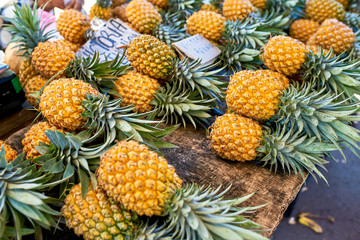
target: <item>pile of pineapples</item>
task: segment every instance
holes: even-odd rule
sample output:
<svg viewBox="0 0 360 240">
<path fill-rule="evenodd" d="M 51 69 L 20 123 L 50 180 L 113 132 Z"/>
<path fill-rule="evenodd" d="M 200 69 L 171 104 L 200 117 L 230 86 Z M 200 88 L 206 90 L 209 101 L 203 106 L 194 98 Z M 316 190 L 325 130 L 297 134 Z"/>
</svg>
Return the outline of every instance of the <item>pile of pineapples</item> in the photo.
<svg viewBox="0 0 360 240">
<path fill-rule="evenodd" d="M 267 239 L 259 234 L 262 227 L 248 219 L 248 214 L 259 207 L 236 207 L 250 197 L 222 199 L 227 190 L 207 188 L 193 184 L 183 185 L 175 170 L 159 152 L 160 148 L 175 147 L 161 139 L 176 130 L 179 125 L 209 128 L 212 149 L 220 158 L 236 161 L 257 161 L 275 171 L 280 170 L 304 176 L 308 173 L 326 180 L 319 168 L 325 168 L 325 154 L 331 157 L 331 152 L 346 147 L 356 153 L 360 139 L 359 131 L 350 125 L 360 117 L 352 115 L 359 111 L 360 79 L 360 47 L 357 41 L 357 32 L 360 28 L 359 6 L 356 1 L 314 0 L 212 0 L 205 5 L 199 0 L 113 0 L 97 0 L 90 13 L 90 18 L 97 17 L 106 20 L 116 16 L 142 34 L 136 37 L 125 47 L 126 51 L 112 60 L 100 61 L 98 51 L 93 56 L 79 57 L 74 55 L 91 34 L 90 21 L 86 15 L 74 10 L 65 10 L 56 22 L 57 30 L 64 39 L 52 41 L 53 33 L 40 24 L 41 10 L 27 6 L 15 7 L 15 16 L 7 27 L 14 35 L 14 39 L 23 55 L 19 76 L 29 102 L 38 110 L 42 120 L 32 125 L 22 141 L 24 152 L 20 154 L 0 140 L 0 238 L 20 238 L 24 235 L 35 234 L 40 237 L 42 228 L 56 227 L 58 219 L 87 239 Z M 202 64 L 200 60 L 180 59 L 171 44 L 199 33 L 222 51 L 213 64 Z M 227 107 L 224 114 L 221 106 L 225 100 Z M 126 56 L 132 65 L 122 64 Z"/>
</svg>

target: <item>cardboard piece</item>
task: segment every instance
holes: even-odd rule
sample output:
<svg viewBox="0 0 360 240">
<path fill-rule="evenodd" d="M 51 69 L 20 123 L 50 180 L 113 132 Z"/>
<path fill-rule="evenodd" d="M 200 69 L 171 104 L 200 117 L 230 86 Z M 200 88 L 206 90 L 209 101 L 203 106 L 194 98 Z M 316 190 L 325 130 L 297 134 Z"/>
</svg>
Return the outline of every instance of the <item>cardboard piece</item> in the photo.
<svg viewBox="0 0 360 240">
<path fill-rule="evenodd" d="M 77 56 L 82 57 L 92 56 L 96 50 L 99 52 L 100 61 L 104 61 L 105 59 L 112 60 L 116 57 L 118 53 L 122 54 L 125 49 L 117 48 L 123 46 L 128 45 L 131 40 L 141 34 L 131 29 L 126 23 L 125 23 L 119 19 L 110 19 L 97 31 L 95 32 L 93 37 L 89 41 L 85 43 L 82 47 L 76 54 Z M 130 63 L 126 58 L 123 62 L 123 65 Z"/>
<path fill-rule="evenodd" d="M 181 58 L 184 58 L 186 56 L 192 60 L 201 59 L 201 64 L 205 65 L 206 64 L 212 63 L 221 52 L 219 48 L 212 44 L 210 41 L 198 34 L 193 36 L 192 36 L 172 44 L 175 49 L 179 52 Z"/>
</svg>

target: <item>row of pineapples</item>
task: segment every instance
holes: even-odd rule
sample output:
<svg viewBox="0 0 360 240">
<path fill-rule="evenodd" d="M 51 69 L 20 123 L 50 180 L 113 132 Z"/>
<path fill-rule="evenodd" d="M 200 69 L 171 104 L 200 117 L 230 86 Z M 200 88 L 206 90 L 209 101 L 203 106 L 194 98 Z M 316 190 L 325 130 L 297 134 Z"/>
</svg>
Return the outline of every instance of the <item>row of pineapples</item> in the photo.
<svg viewBox="0 0 360 240">
<path fill-rule="evenodd" d="M 17 9 L 18 15 L 12 30 L 22 37 L 15 40 L 24 45 L 34 69 L 46 80 L 35 91 L 41 90 L 34 98 L 46 120 L 33 125 L 22 140 L 26 161 L 6 144 L 0 156 L 0 165 L 3 178 L 0 199 L 1 220 L 0 236 L 39 234 L 40 227 L 49 228 L 56 225 L 55 217 L 61 214 L 50 207 L 54 200 L 42 194 L 52 188 L 56 197 L 62 199 L 66 196 L 62 212 L 67 224 L 86 239 L 252 239 L 265 239 L 255 232 L 258 226 L 241 215 L 252 208 L 232 208 L 249 197 L 223 201 L 223 193 L 193 185 L 181 186 L 181 181 L 170 164 L 152 149 L 173 146 L 160 140 L 177 126 L 162 129 L 154 118 L 159 117 L 172 124 L 189 121 L 195 125 L 208 123 L 207 119 L 211 117 L 210 110 L 217 106 L 217 101 L 224 98 L 229 108 L 226 114 L 216 119 L 211 132 L 211 145 L 215 153 L 225 159 L 247 161 L 256 159 L 275 170 L 281 169 L 302 174 L 306 172 L 324 177 L 318 169 L 326 164 L 322 154 L 342 149 L 341 143 L 355 151 L 359 140 L 358 131 L 348 123 L 359 118 L 351 115 L 359 110 L 353 93 L 359 93 L 360 80 L 359 61 L 354 50 L 355 35 L 353 30 L 339 21 L 334 12 L 341 8 L 339 4 L 332 5 L 325 1 L 318 1 L 333 8 L 309 7 L 314 1 L 240 1 L 213 2 L 201 7 L 201 1 L 176 1 L 158 6 L 169 10 L 166 14 L 160 15 L 151 2 L 132 0 L 125 9 L 126 20 L 138 31 L 154 35 L 141 35 L 132 40 L 127 47 L 126 55 L 133 69 L 121 65 L 122 57 L 100 63 L 97 54 L 86 58 L 70 57 L 64 61 L 65 42 L 52 44 L 38 23 L 38 13 L 24 6 Z M 216 64 L 202 66 L 199 61 L 179 60 L 170 44 L 197 32 L 215 43 L 222 51 Z M 84 32 L 89 29 L 87 20 L 84 28 L 77 20 L 72 25 L 60 24 L 71 19 L 87 19 L 84 15 L 72 10 L 63 12 L 57 24 L 58 31 L 68 41 L 75 43 L 78 36 L 84 41 Z M 331 19 L 315 24 L 316 18 L 296 21 L 305 5 L 306 16 L 323 8 L 321 14 Z M 222 91 L 227 86 L 220 74 L 223 68 L 232 74 L 225 98 Z M 21 27 L 30 22 L 35 29 L 30 34 Z M 163 216 L 155 224 L 143 216 Z M 288 27 L 293 38 L 284 36 L 270 36 L 283 34 Z M 38 54 L 34 54 L 44 43 L 50 46 Z M 300 13 L 289 15 L 289 9 L 300 9 Z M 307 46 L 300 41 L 308 41 L 313 34 L 313 42 Z M 21 222 L 25 221 L 32 228 L 22 228 Z M 264 11 L 256 11 L 255 7 L 265 7 Z M 349 27 L 356 28 L 352 21 Z M 132 139 L 139 142 L 123 140 Z"/>
</svg>

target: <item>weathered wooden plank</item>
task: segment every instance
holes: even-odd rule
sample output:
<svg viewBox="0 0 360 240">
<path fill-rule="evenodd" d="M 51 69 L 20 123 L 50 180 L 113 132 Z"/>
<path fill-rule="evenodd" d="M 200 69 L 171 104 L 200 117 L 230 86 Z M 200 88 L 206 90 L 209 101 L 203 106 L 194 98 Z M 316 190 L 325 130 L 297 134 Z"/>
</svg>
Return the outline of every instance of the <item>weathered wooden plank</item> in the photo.
<svg viewBox="0 0 360 240">
<path fill-rule="evenodd" d="M 295 198 L 303 183 L 303 179 L 299 176 L 283 174 L 271 174 L 269 170 L 258 165 L 254 162 L 243 163 L 223 160 L 215 156 L 210 147 L 210 142 L 203 130 L 196 130 L 190 126 L 186 129 L 180 128 L 164 139 L 179 146 L 179 148 L 162 150 L 171 164 L 175 166 L 177 172 L 184 182 L 194 182 L 207 185 L 210 184 L 215 187 L 220 185 L 227 186 L 232 183 L 232 189 L 228 192 L 227 197 L 237 197 L 252 193 L 256 194 L 248 201 L 248 205 L 254 206 L 269 203 L 266 206 L 258 210 L 253 216 L 253 220 L 257 222 L 270 231 L 264 233 L 265 236 L 270 236 L 280 222 L 284 213 L 291 201 Z M 22 148 L 21 141 L 25 133 L 29 128 L 29 126 L 20 130 L 7 139 L 7 143 L 12 145 L 14 149 L 20 152 Z"/>
<path fill-rule="evenodd" d="M 19 130 L 27 126 L 32 123 L 37 114 L 38 113 L 34 110 L 22 109 L 19 110 L 14 112 L 10 114 L 5 117 L 1 116 L 0 121 L 0 140 L 4 140 L 8 138 L 10 135 Z"/>
</svg>

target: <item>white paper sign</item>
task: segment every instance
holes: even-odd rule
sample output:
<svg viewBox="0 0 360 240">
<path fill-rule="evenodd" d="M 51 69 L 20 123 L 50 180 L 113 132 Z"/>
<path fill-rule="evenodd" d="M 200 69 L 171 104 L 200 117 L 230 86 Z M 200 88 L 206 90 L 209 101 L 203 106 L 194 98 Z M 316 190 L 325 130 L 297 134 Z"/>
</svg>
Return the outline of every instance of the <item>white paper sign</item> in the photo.
<svg viewBox="0 0 360 240">
<path fill-rule="evenodd" d="M 204 64 L 212 62 L 221 53 L 220 49 L 213 45 L 210 41 L 198 34 L 196 35 L 195 35 L 180 41 L 172 44 L 178 51 L 181 55 L 185 55 L 191 59 L 195 60 L 197 59 L 201 59 L 201 63 Z"/>
<path fill-rule="evenodd" d="M 112 60 L 116 57 L 119 52 L 120 56 L 124 50 L 117 47 L 128 45 L 131 40 L 140 34 L 132 29 L 122 21 L 119 19 L 109 19 L 101 29 L 95 32 L 93 37 L 89 41 L 85 43 L 82 47 L 76 54 L 77 56 L 82 57 L 92 56 L 96 50 L 99 52 L 100 61 L 104 61 L 107 57 L 108 60 Z M 126 58 L 123 62 L 123 65 L 130 64 Z"/>
</svg>

